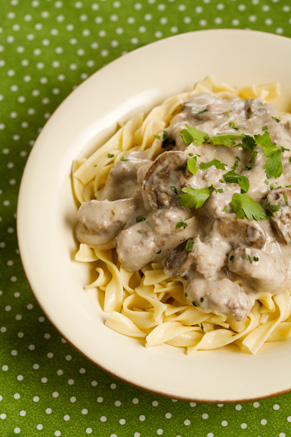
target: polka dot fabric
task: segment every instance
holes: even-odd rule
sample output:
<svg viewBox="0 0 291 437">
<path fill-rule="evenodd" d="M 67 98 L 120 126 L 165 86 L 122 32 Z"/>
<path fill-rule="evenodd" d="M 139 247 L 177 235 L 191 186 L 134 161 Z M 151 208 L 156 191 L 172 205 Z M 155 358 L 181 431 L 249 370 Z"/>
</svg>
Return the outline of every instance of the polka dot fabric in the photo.
<svg viewBox="0 0 291 437">
<path fill-rule="evenodd" d="M 169 399 L 141 391 L 115 379 L 88 362 L 65 341 L 46 318 L 32 295 L 19 258 L 16 235 L 16 209 L 18 189 L 26 160 L 37 136 L 48 118 L 64 98 L 87 77 L 110 61 L 140 46 L 179 33 L 210 28 L 251 28 L 291 37 L 291 9 L 289 0 L 180 0 L 115 0 L 54 1 L 50 0 L 6 0 L 1 2 L 0 41 L 0 240 L 0 435 L 4 437 L 18 434 L 24 436 L 119 436 L 202 436 L 206 437 L 237 436 L 272 436 L 285 437 L 291 435 L 291 393 L 271 399 L 241 404 L 205 404 Z M 199 377 L 193 368 L 193 379 Z"/>
</svg>

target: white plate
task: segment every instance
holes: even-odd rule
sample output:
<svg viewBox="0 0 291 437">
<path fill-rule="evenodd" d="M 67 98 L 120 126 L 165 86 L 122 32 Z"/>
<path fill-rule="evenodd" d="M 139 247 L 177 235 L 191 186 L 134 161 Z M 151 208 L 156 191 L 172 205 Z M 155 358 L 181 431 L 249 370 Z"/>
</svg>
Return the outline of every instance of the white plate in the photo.
<svg viewBox="0 0 291 437">
<path fill-rule="evenodd" d="M 287 110 L 291 100 L 291 39 L 258 32 L 238 30 L 209 30 L 180 35 L 141 48 L 113 62 L 93 75 L 71 94 L 60 106 L 48 122 L 39 137 L 31 153 L 22 179 L 18 207 L 18 235 L 22 261 L 32 289 L 39 303 L 51 321 L 68 341 L 86 357 L 111 373 L 137 386 L 173 397 L 195 400 L 223 402 L 261 398 L 291 390 L 291 341 L 281 342 L 274 345 L 268 345 L 256 356 L 244 354 L 235 349 L 224 349 L 207 352 L 198 352 L 193 356 L 187 356 L 180 350 L 167 346 L 145 348 L 133 339 L 125 337 L 110 330 L 104 324 L 105 316 L 100 307 L 95 293 L 84 291 L 83 287 L 88 281 L 88 266 L 72 261 L 76 246 L 73 236 L 73 228 L 76 221 L 76 209 L 71 190 L 70 173 L 72 161 L 78 156 L 85 156 L 115 131 L 117 122 L 127 119 L 141 110 L 146 111 L 170 95 L 192 88 L 195 82 L 203 79 L 210 74 L 222 81 L 235 85 L 259 84 L 276 81 L 280 82 L 283 92 L 277 103 L 281 109 Z"/>
</svg>

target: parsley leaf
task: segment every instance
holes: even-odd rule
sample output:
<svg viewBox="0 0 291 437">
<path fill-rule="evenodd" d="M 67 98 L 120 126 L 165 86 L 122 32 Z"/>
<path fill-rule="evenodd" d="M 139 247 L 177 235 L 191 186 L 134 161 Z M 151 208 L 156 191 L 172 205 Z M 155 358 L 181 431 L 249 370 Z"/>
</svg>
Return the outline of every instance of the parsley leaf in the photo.
<svg viewBox="0 0 291 437">
<path fill-rule="evenodd" d="M 271 139 L 268 131 L 265 131 L 263 135 L 256 135 L 254 136 L 256 143 L 262 147 L 264 155 L 267 157 L 269 157 L 274 153 L 279 150 L 277 146 L 273 143 Z"/>
<path fill-rule="evenodd" d="M 180 134 L 183 140 L 187 146 L 191 144 L 192 142 L 195 146 L 199 146 L 209 138 L 208 134 L 202 131 L 189 126 L 186 123 L 186 129 L 180 130 Z"/>
<path fill-rule="evenodd" d="M 136 219 L 137 224 L 138 223 L 146 220 L 146 217 L 142 216 L 137 216 Z"/>
<path fill-rule="evenodd" d="M 235 122 L 229 122 L 229 126 L 236 130 L 240 130 L 239 129 L 236 125 Z"/>
<path fill-rule="evenodd" d="M 205 188 L 198 189 L 188 188 L 183 188 L 182 191 L 183 193 L 179 195 L 179 198 L 178 205 L 190 208 L 196 207 L 194 208 L 197 209 L 203 206 L 203 205 L 210 196 L 213 190 L 213 187 L 207 187 Z"/>
<path fill-rule="evenodd" d="M 158 135 L 153 135 L 154 138 L 155 136 L 155 138 L 160 140 L 160 136 Z"/>
<path fill-rule="evenodd" d="M 239 193 L 235 193 L 232 197 L 232 202 L 231 200 L 230 205 L 238 218 L 243 219 L 246 217 L 250 220 L 259 220 L 267 218 L 266 214 L 262 207 L 251 198 L 245 194 Z"/>
<path fill-rule="evenodd" d="M 286 205 L 290 205 L 289 204 L 288 198 L 286 194 L 283 194 L 284 202 L 285 200 Z"/>
<path fill-rule="evenodd" d="M 198 115 L 202 114 L 209 111 L 207 110 L 209 109 L 205 109 L 203 110 L 202 110 L 196 113 L 196 115 Z"/>
<path fill-rule="evenodd" d="M 272 116 L 271 118 L 274 120 L 275 120 L 278 124 L 281 120 L 276 117 Z"/>
<path fill-rule="evenodd" d="M 120 161 L 124 162 L 127 161 L 129 160 L 123 157 L 121 157 Z"/>
<path fill-rule="evenodd" d="M 250 182 L 249 184 L 249 180 L 246 176 L 240 175 L 236 173 L 232 170 L 223 175 L 223 177 L 226 183 L 237 183 L 240 185 L 242 194 L 243 193 L 245 193 L 249 190 Z"/>
<path fill-rule="evenodd" d="M 112 154 L 108 153 L 108 158 L 113 158 L 114 156 L 114 154 Z"/>
<path fill-rule="evenodd" d="M 175 194 L 177 195 L 178 193 L 177 188 L 174 186 L 170 186 L 170 187 Z"/>
<path fill-rule="evenodd" d="M 207 163 L 203 162 L 201 162 L 199 167 L 202 169 L 208 169 L 212 166 L 214 166 L 218 169 L 225 170 L 225 164 L 224 164 L 220 161 L 216 159 L 213 159 L 213 160 Z"/>
<path fill-rule="evenodd" d="M 245 135 L 243 134 L 237 134 L 233 133 L 235 134 L 221 134 L 214 136 L 210 138 L 213 144 L 216 145 L 223 145 L 229 147 L 235 145 L 235 140 L 237 140 L 245 138 Z"/>
<path fill-rule="evenodd" d="M 276 205 L 273 205 L 269 203 L 267 204 L 267 208 L 266 212 L 268 216 L 273 217 L 274 217 L 274 214 L 272 213 L 279 211 L 281 207 L 281 203 L 280 202 Z"/>
<path fill-rule="evenodd" d="M 280 176 L 283 172 L 283 167 L 281 159 L 281 152 L 282 151 L 278 150 L 274 153 L 273 153 L 264 166 L 264 168 L 266 171 L 266 175 L 267 179 L 271 179 L 272 177 L 276 178 Z"/>
<path fill-rule="evenodd" d="M 195 156 L 191 158 L 188 158 L 187 161 L 187 167 L 188 169 L 191 174 L 196 175 L 198 170 L 197 161 L 197 157 Z"/>
<path fill-rule="evenodd" d="M 176 227 L 174 228 L 179 229 L 182 227 L 185 229 L 188 225 L 187 223 L 183 221 L 180 221 L 176 223 Z"/>
<path fill-rule="evenodd" d="M 185 252 L 191 252 L 193 248 L 194 242 L 194 240 L 190 238 L 189 240 L 188 238 L 185 248 Z"/>
</svg>

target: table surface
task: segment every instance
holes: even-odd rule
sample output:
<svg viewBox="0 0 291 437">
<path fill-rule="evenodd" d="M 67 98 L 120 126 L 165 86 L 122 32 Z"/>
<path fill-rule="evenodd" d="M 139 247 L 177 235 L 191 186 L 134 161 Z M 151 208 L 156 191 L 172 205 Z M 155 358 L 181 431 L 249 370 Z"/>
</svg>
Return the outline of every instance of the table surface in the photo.
<svg viewBox="0 0 291 437">
<path fill-rule="evenodd" d="M 265 400 L 240 404 L 206 404 L 169 399 L 137 389 L 115 379 L 90 363 L 69 345 L 49 322 L 35 300 L 25 277 L 18 254 L 15 222 L 18 190 L 24 166 L 38 134 L 52 113 L 66 96 L 81 82 L 104 65 L 123 54 L 146 44 L 175 34 L 210 28 L 247 28 L 275 33 L 291 37 L 291 13 L 290 0 L 136 0 L 79 0 L 2 0 L 0 14 L 0 264 L 0 435 L 5 437 L 17 434 L 31 437 L 39 435 L 48 436 L 157 436 L 276 436 L 283 437 L 291 435 L 291 393 Z"/>
</svg>

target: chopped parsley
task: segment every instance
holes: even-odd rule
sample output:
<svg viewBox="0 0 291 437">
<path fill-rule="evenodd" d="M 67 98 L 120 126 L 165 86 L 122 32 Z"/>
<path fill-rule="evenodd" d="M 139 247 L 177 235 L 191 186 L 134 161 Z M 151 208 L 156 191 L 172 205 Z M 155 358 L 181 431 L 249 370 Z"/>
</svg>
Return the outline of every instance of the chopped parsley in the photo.
<svg viewBox="0 0 291 437">
<path fill-rule="evenodd" d="M 253 260 L 254 262 L 258 262 L 259 260 L 259 258 L 255 256 L 254 255 Z"/>
<path fill-rule="evenodd" d="M 146 220 L 146 217 L 142 216 L 137 216 L 136 219 L 137 224 L 138 223 Z"/>
<path fill-rule="evenodd" d="M 263 132 L 264 131 L 268 130 L 268 126 L 266 125 L 262 127 Z"/>
<path fill-rule="evenodd" d="M 224 164 L 220 161 L 216 159 L 213 159 L 213 160 L 207 163 L 203 162 L 201 162 L 199 167 L 202 169 L 207 169 L 211 167 L 212 166 L 214 166 L 218 169 L 225 170 L 225 165 L 227 164 Z"/>
<path fill-rule="evenodd" d="M 155 136 L 155 138 L 160 140 L 162 138 L 158 135 L 153 135 L 154 138 Z"/>
<path fill-rule="evenodd" d="M 280 202 L 276 205 L 273 205 L 269 203 L 267 204 L 267 208 L 266 212 L 268 216 L 273 217 L 274 217 L 274 212 L 275 212 L 279 211 L 281 207 L 281 203 Z"/>
<path fill-rule="evenodd" d="M 284 202 L 285 200 L 286 205 L 289 205 L 288 198 L 286 194 L 283 194 Z"/>
<path fill-rule="evenodd" d="M 232 133 L 234 134 L 221 134 L 211 137 L 211 140 L 214 145 L 223 145 L 229 147 L 235 145 L 235 140 L 241 140 L 246 137 L 245 136 L 244 134 L 238 134 Z"/>
<path fill-rule="evenodd" d="M 160 254 L 161 252 L 161 251 L 160 249 L 157 253 L 156 251 L 156 255 Z"/>
<path fill-rule="evenodd" d="M 264 154 L 268 159 L 264 166 L 265 171 L 267 179 L 276 178 L 280 176 L 283 172 L 283 167 L 281 159 L 281 150 L 273 143 L 271 139 L 268 131 L 265 131 L 263 135 L 255 135 L 255 140 L 257 144 L 261 146 Z"/>
<path fill-rule="evenodd" d="M 222 211 L 224 212 L 228 212 L 227 207 L 228 206 L 225 206 Z"/>
<path fill-rule="evenodd" d="M 177 188 L 174 186 L 170 186 L 171 190 L 177 195 L 178 193 Z"/>
<path fill-rule="evenodd" d="M 274 119 L 278 124 L 281 120 L 279 118 L 272 116 L 273 121 Z"/>
<path fill-rule="evenodd" d="M 202 330 L 203 331 L 204 331 L 204 327 L 202 322 L 201 321 L 200 326 Z"/>
<path fill-rule="evenodd" d="M 202 114 L 209 111 L 207 110 L 209 109 L 204 109 L 200 111 L 195 114 L 198 115 Z"/>
<path fill-rule="evenodd" d="M 97 164 L 94 164 L 94 167 L 97 167 Z"/>
<path fill-rule="evenodd" d="M 129 160 L 123 157 L 119 160 L 123 162 L 127 161 Z"/>
<path fill-rule="evenodd" d="M 200 300 L 201 304 L 204 300 L 204 297 L 201 297 Z"/>
<path fill-rule="evenodd" d="M 216 189 L 216 192 L 222 193 L 225 191 L 222 189 Z"/>
<path fill-rule="evenodd" d="M 247 217 L 248 220 L 256 220 L 258 221 L 267 218 L 266 213 L 262 207 L 256 202 L 251 198 L 245 194 L 241 193 L 235 193 L 232 197 L 232 202 L 231 200 L 230 205 L 238 218 L 243 219 Z"/>
<path fill-rule="evenodd" d="M 253 261 L 250 255 L 246 255 L 245 259 L 248 260 L 251 264 Z"/>
<path fill-rule="evenodd" d="M 178 223 L 177 221 L 175 228 L 178 229 L 182 228 L 183 226 L 184 230 L 188 225 L 187 223 L 183 221 L 179 221 Z"/>
<path fill-rule="evenodd" d="M 114 154 L 112 154 L 108 153 L 108 158 L 113 158 L 114 156 Z"/>
<path fill-rule="evenodd" d="M 231 170 L 232 171 L 230 171 L 223 175 L 223 177 L 226 183 L 237 183 L 240 185 L 242 194 L 243 193 L 245 193 L 249 190 L 250 182 L 249 184 L 249 180 L 246 176 L 240 175 Z"/>
<path fill-rule="evenodd" d="M 233 262 L 235 258 L 235 256 L 233 255 L 230 256 L 230 261 Z"/>
<path fill-rule="evenodd" d="M 187 252 L 187 253 L 192 251 L 194 243 L 194 240 L 190 238 L 189 240 L 188 238 L 185 248 L 185 252 Z"/>
<path fill-rule="evenodd" d="M 236 130 L 239 130 L 239 127 L 236 126 L 235 122 L 229 122 L 229 126 Z"/>
<path fill-rule="evenodd" d="M 197 304 L 194 300 L 192 303 L 194 307 L 198 307 L 201 305 Z"/>
<path fill-rule="evenodd" d="M 290 151 L 290 149 L 283 147 L 281 147 L 281 151 L 283 152 L 288 151 Z"/>
<path fill-rule="evenodd" d="M 111 210 L 111 213 L 114 217 L 115 213 L 114 210 Z"/>
<path fill-rule="evenodd" d="M 237 158 L 236 161 L 235 161 L 233 166 L 232 167 L 231 166 L 232 170 L 236 170 L 236 167 L 237 169 L 239 162 Z"/>
<path fill-rule="evenodd" d="M 193 158 L 188 158 L 187 161 L 187 167 L 190 173 L 194 175 L 196 175 L 198 170 L 197 161 L 197 157 L 195 156 L 191 157 Z"/>
<path fill-rule="evenodd" d="M 264 183 L 267 185 L 269 185 L 269 181 L 266 179 L 265 178 Z"/>
<path fill-rule="evenodd" d="M 187 146 L 191 144 L 192 142 L 195 146 L 199 146 L 204 142 L 209 139 L 209 138 L 208 134 L 204 132 L 191 127 L 186 124 L 186 129 L 181 130 L 180 133 L 181 136 L 183 141 L 184 141 Z"/>
<path fill-rule="evenodd" d="M 229 118 L 229 113 L 227 112 L 223 115 L 225 115 L 225 117 Z"/>
<path fill-rule="evenodd" d="M 199 189 L 187 188 L 182 188 L 182 194 L 179 195 L 179 198 L 178 205 L 190 208 L 196 207 L 194 208 L 197 209 L 203 206 L 203 205 L 210 196 L 214 188 L 212 186 L 210 187 L 203 188 Z"/>
</svg>

